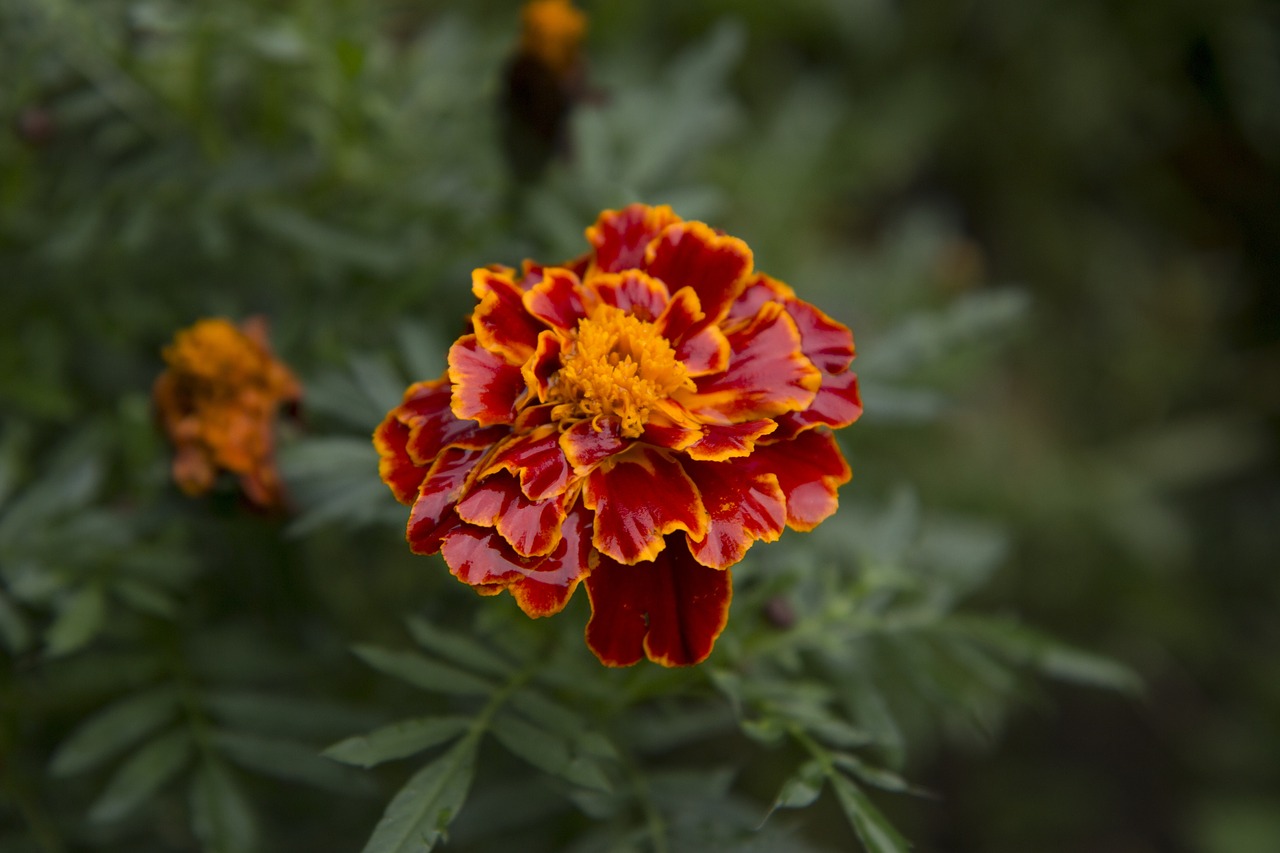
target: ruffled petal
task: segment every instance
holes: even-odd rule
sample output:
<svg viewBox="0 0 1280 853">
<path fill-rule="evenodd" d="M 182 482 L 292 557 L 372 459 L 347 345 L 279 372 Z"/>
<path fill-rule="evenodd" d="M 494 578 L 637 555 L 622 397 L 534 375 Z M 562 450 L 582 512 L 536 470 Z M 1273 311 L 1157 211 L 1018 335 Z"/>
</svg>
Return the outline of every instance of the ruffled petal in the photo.
<svg viewBox="0 0 1280 853">
<path fill-rule="evenodd" d="M 524 612 L 531 617 L 552 615 L 563 608 L 583 578 L 589 574 L 597 558 L 590 546 L 590 514 L 583 510 L 575 510 L 565 518 L 557 547 L 546 558 L 521 558 L 495 530 L 460 523 L 445 539 L 441 551 L 454 576 L 475 588 L 477 592 L 488 595 L 507 589 Z"/>
<path fill-rule="evenodd" d="M 832 434 L 819 430 L 806 430 L 790 440 L 757 446 L 755 452 L 741 462 L 750 470 L 775 473 L 786 499 L 787 523 L 792 529 L 804 531 L 811 530 L 836 511 L 838 504 L 837 488 L 851 479 L 851 471 Z"/>
<path fill-rule="evenodd" d="M 410 429 L 405 451 L 413 463 L 424 468 L 429 467 L 441 450 L 447 446 L 458 446 L 473 449 L 488 447 L 503 436 L 507 431 L 501 427 L 480 428 L 474 421 L 457 419 L 451 408 L 452 390 L 447 377 L 436 380 L 416 383 L 407 390 L 403 402 L 390 414 Z"/>
<path fill-rule="evenodd" d="M 779 417 L 777 421 L 779 427 L 774 437 L 779 439 L 790 438 L 805 430 L 821 425 L 833 428 L 840 428 L 850 425 L 863 413 L 856 374 L 850 370 L 834 375 L 824 376 L 823 383 L 810 406 L 801 411 L 788 413 Z"/>
<path fill-rule="evenodd" d="M 562 366 L 561 355 L 563 346 L 558 334 L 550 330 L 545 330 L 539 334 L 534 354 L 521 368 L 521 375 L 526 384 L 538 397 L 540 401 L 545 402 L 550 392 L 552 378 Z"/>
<path fill-rule="evenodd" d="M 673 293 L 686 286 L 692 287 L 698 296 L 701 309 L 712 323 L 719 322 L 745 288 L 753 261 L 749 247 L 741 239 L 719 234 L 704 224 L 697 222 L 681 222 L 667 227 L 646 250 L 645 267 L 649 274 L 662 280 Z"/>
<path fill-rule="evenodd" d="M 676 292 L 655 324 L 658 332 L 671 342 L 676 356 L 683 364 L 689 375 L 695 377 L 722 371 L 727 367 L 730 355 L 730 342 L 720 328 L 709 321 L 701 308 L 697 295 L 689 286 Z"/>
<path fill-rule="evenodd" d="M 649 322 L 660 316 L 670 300 L 670 292 L 664 283 L 639 270 L 629 269 L 618 274 L 606 273 L 592 276 L 587 284 L 589 290 L 599 302 L 618 308 L 644 321 Z"/>
<path fill-rule="evenodd" d="M 786 523 L 786 500 L 775 474 L 749 470 L 733 461 L 726 463 L 688 461 L 684 463 L 684 468 L 698 488 L 710 519 L 706 536 L 700 541 L 689 539 L 689 551 L 699 563 L 717 569 L 725 569 L 741 560 L 752 543 L 757 540 L 771 542 L 777 540 L 783 531 Z"/>
<path fill-rule="evenodd" d="M 559 544 L 533 571 L 524 572 L 522 578 L 512 583 L 508 588 L 522 610 L 531 617 L 542 617 L 559 612 L 569 600 L 581 580 L 591 572 L 594 564 L 599 558 L 591 545 L 591 514 L 585 508 L 575 507 L 565 519 Z"/>
<path fill-rule="evenodd" d="M 444 536 L 459 523 L 453 509 L 472 470 L 485 454 L 485 450 L 469 450 L 457 448 L 448 448 L 440 454 L 423 480 L 418 497 L 414 503 L 407 525 L 406 537 L 412 551 L 421 554 L 432 554 L 439 550 Z"/>
<path fill-rule="evenodd" d="M 593 611 L 585 633 L 588 645 L 604 665 L 629 667 L 644 656 L 664 666 L 687 666 L 705 661 L 726 624 L 732 595 L 731 573 L 705 567 L 693 560 L 682 541 L 675 541 L 652 562 L 628 566 L 603 558 L 585 582 Z"/>
<path fill-rule="evenodd" d="M 577 275 L 564 268 L 542 268 L 542 278 L 523 294 L 523 304 L 528 314 L 555 328 L 569 330 L 575 328 L 579 320 L 587 314 L 580 292 L 581 284 Z"/>
<path fill-rule="evenodd" d="M 563 501 L 552 498 L 540 501 L 532 501 L 525 497 L 516 478 L 506 471 L 498 471 L 471 487 L 466 496 L 459 501 L 455 508 L 458 517 L 469 524 L 485 527 L 494 527 L 520 557 L 545 556 L 559 543 L 561 525 L 565 516 Z"/>
<path fill-rule="evenodd" d="M 510 363 L 520 365 L 533 353 L 542 324 L 525 310 L 522 288 L 512 279 L 510 270 L 497 271 L 492 269 L 484 268 L 472 271 L 472 290 L 479 302 L 471 317 L 474 334 L 484 349 L 500 354 Z"/>
<path fill-rule="evenodd" d="M 416 497 L 421 483 L 427 472 L 426 468 L 420 467 L 410 459 L 406 447 L 410 433 L 409 428 L 396 419 L 394 409 L 384 419 L 374 431 L 373 442 L 379 456 L 379 475 L 392 491 L 397 500 L 406 505 L 412 504 Z M 181 454 L 175 457 L 175 471 L 177 462 Z M 209 481 L 213 480 L 210 472 Z"/>
<path fill-rule="evenodd" d="M 593 542 L 598 550 L 618 561 L 627 564 L 653 559 L 665 546 L 664 535 L 681 529 L 700 539 L 705 535 L 707 517 L 696 488 L 679 463 L 656 450 L 640 449 L 607 465 L 595 469 L 586 477 L 583 495 L 584 505 L 595 511 Z"/>
<path fill-rule="evenodd" d="M 709 424 L 702 427 L 702 433 L 700 438 L 684 449 L 690 459 L 708 461 L 722 461 L 733 458 L 746 456 L 753 452 L 757 439 L 772 433 L 777 429 L 778 423 L 772 420 L 763 419 L 734 424 Z"/>
<path fill-rule="evenodd" d="M 513 423 L 518 401 L 527 390 L 520 368 L 506 362 L 502 357 L 482 348 L 474 335 L 466 335 L 453 344 L 448 355 L 448 376 L 452 386 L 451 407 L 456 418 L 473 420 L 484 426 Z"/>
<path fill-rule="evenodd" d="M 811 403 L 821 383 L 822 375 L 801 352 L 799 335 L 794 322 L 779 303 L 767 303 L 751 321 L 728 333 L 732 351 L 729 366 L 724 372 L 697 380 L 697 390 L 692 392 L 680 391 L 673 396 L 689 410 L 704 415 L 709 422 L 719 419 L 736 422 L 774 417 L 785 412 L 803 409 Z"/>
<path fill-rule="evenodd" d="M 489 471 L 503 469 L 518 477 L 521 490 L 528 499 L 538 501 L 563 494 L 573 478 L 573 470 L 561 446 L 561 435 L 556 426 L 552 424 L 538 428 L 530 434 L 514 436 L 499 447 L 482 476 L 487 477 Z"/>
<path fill-rule="evenodd" d="M 618 454 L 633 443 L 622 436 L 618 422 L 614 418 L 602 417 L 597 419 L 579 421 L 559 436 L 559 445 L 565 457 L 576 475 L 581 476 L 609 457 Z"/>
<path fill-rule="evenodd" d="M 603 272 L 616 272 L 641 266 L 647 246 L 668 225 L 682 221 L 668 205 L 652 207 L 641 204 L 634 204 L 617 211 L 610 210 L 602 213 L 595 224 L 586 230 L 586 237 L 595 249 L 595 266 Z"/>
<path fill-rule="evenodd" d="M 726 323 L 749 318 L 755 316 L 766 302 L 775 302 L 784 303 L 795 297 L 794 290 L 788 285 L 765 274 L 758 273 L 749 279 L 746 287 L 731 307 L 726 319 Z"/>
<path fill-rule="evenodd" d="M 802 351 L 818 369 L 827 374 L 835 374 L 847 370 L 855 354 L 854 340 L 849 328 L 830 317 L 812 304 L 796 299 L 789 299 L 784 302 L 787 311 L 794 321 L 800 334 Z"/>
</svg>

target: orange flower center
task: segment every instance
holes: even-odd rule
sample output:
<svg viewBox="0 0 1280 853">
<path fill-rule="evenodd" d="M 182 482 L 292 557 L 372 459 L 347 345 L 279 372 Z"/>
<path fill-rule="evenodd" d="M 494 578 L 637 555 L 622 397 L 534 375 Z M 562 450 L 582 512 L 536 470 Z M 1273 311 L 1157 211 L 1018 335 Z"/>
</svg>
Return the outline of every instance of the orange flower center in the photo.
<svg viewBox="0 0 1280 853">
<path fill-rule="evenodd" d="M 602 304 L 580 321 L 573 345 L 564 357 L 550 394 L 550 401 L 560 403 L 552 412 L 554 418 L 561 421 L 610 416 L 619 421 L 623 436 L 634 438 L 641 435 L 653 409 L 678 389 L 694 387 L 685 367 L 669 343 L 653 325 L 615 307 Z"/>
</svg>

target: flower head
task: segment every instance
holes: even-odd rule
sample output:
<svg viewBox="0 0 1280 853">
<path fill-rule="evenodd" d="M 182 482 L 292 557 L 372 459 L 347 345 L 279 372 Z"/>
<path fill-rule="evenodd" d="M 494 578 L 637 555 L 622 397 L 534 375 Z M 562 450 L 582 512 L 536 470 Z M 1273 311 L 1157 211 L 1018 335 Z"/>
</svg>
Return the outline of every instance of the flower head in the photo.
<svg viewBox="0 0 1280 853">
<path fill-rule="evenodd" d="M 300 386 L 288 368 L 274 358 L 267 342 L 265 322 L 254 317 L 238 327 L 225 319 L 204 319 L 179 332 L 162 353 L 169 368 L 157 378 L 152 393 L 160 423 L 175 448 L 172 474 L 177 485 L 190 496 L 205 493 L 212 487 L 219 469 L 237 474 L 246 497 L 264 508 L 280 505 L 282 493 L 273 458 L 275 416 L 281 403 L 296 403 L 301 395 Z"/>
<path fill-rule="evenodd" d="M 508 590 L 527 614 L 541 617 L 561 610 L 579 584 L 585 585 L 593 611 L 585 636 L 594 653 L 608 665 L 629 665 L 644 657 L 669 666 L 703 661 L 726 623 L 731 594 L 730 569 L 756 541 L 775 541 L 786 527 L 808 531 L 836 510 L 838 488 L 851 473 L 829 430 L 853 423 L 861 413 L 851 332 L 778 281 L 755 271 L 748 245 L 698 222 L 683 221 L 667 207 L 633 206 L 605 213 L 586 233 L 592 251 L 561 266 L 488 267 L 473 272 L 474 309 L 469 330 L 450 349 L 445 376 L 413 385 L 374 433 L 382 477 L 401 502 L 412 506 L 406 535 L 413 551 L 426 554 L 441 551 L 454 576 L 486 595 Z"/>
</svg>

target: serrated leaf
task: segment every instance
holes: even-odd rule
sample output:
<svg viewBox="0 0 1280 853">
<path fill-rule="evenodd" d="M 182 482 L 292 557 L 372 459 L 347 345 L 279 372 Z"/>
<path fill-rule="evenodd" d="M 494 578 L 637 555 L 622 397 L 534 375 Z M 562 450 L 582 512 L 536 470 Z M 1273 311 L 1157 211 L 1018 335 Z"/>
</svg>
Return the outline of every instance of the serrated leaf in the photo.
<svg viewBox="0 0 1280 853">
<path fill-rule="evenodd" d="M 413 616 L 406 620 L 411 635 L 425 649 L 473 671 L 505 678 L 511 674 L 512 667 L 482 644 L 467 636 L 445 630 L 419 617 Z"/>
<path fill-rule="evenodd" d="M 419 770 L 393 798 L 364 848 L 362 853 L 426 853 L 445 837 L 446 829 L 464 805 L 474 773 L 478 738 L 466 737 L 436 760 Z"/>
<path fill-rule="evenodd" d="M 509 713 L 502 713 L 494 719 L 490 731 L 510 752 L 551 775 L 561 775 L 570 762 L 571 754 L 567 739 L 523 720 Z"/>
<path fill-rule="evenodd" d="M 834 753 L 833 758 L 834 764 L 852 774 L 865 784 L 893 793 L 909 793 L 917 795 L 926 795 L 925 791 L 912 785 L 898 774 L 887 769 L 869 764 L 858 757 L 848 753 Z"/>
<path fill-rule="evenodd" d="M 63 603 L 57 616 L 45 634 L 46 654 L 51 657 L 67 655 L 83 647 L 95 637 L 103 625 L 106 611 L 106 599 L 102 588 L 95 583 L 80 588 Z"/>
<path fill-rule="evenodd" d="M 784 782 L 769 811 L 761 822 L 762 826 L 775 811 L 782 808 L 800 809 L 809 807 L 820 795 L 826 779 L 823 767 L 817 760 L 810 760 L 803 764 L 796 772 Z"/>
<path fill-rule="evenodd" d="M 192 782 L 190 793 L 192 825 L 193 832 L 206 850 L 215 853 L 243 853 L 256 847 L 256 821 L 246 799 L 228 768 L 216 761 L 207 761 L 202 763 Z"/>
<path fill-rule="evenodd" d="M 488 681 L 451 666 L 439 663 L 415 652 L 390 650 L 370 645 L 359 645 L 354 648 L 354 652 L 369 665 L 375 669 L 426 690 L 440 693 L 464 695 L 486 695 L 494 691 L 495 686 Z"/>
<path fill-rule="evenodd" d="M 341 762 L 367 768 L 387 761 L 406 757 L 452 739 L 467 730 L 470 725 L 470 719 L 454 716 L 450 717 L 425 717 L 405 720 L 376 729 L 366 734 L 345 739 L 324 750 L 322 756 Z"/>
<path fill-rule="evenodd" d="M 51 760 L 50 771 L 54 776 L 70 776 L 93 768 L 173 718 L 177 711 L 177 695 L 173 688 L 164 686 L 134 695 L 108 706 L 82 722 L 60 746 Z"/>
<path fill-rule="evenodd" d="M 852 780 L 838 773 L 830 777 L 840 805 L 847 819 L 868 853 L 907 853 L 909 846 L 905 840 Z"/>
<path fill-rule="evenodd" d="M 6 545 L 17 540 L 29 531 L 46 529 L 55 516 L 70 512 L 87 504 L 96 492 L 102 477 L 102 466 L 97 459 L 81 459 L 73 463 L 55 464 L 51 470 L 12 501 L 0 521 L 0 545 Z M 74 446 L 65 452 L 74 455 L 83 452 Z"/>
<path fill-rule="evenodd" d="M 371 786 L 366 778 L 346 768 L 325 760 L 313 746 L 292 740 L 267 737 L 223 730 L 215 732 L 211 739 L 224 756 L 242 767 L 276 778 L 302 782 L 342 794 L 367 793 Z"/>
<path fill-rule="evenodd" d="M 180 728 L 159 736 L 138 750 L 115 773 L 100 796 L 90 809 L 89 818 L 96 822 L 110 822 L 124 817 L 149 799 L 184 767 L 191 753 L 191 737 L 187 729 Z"/>
<path fill-rule="evenodd" d="M 938 626 L 944 630 L 957 630 L 995 651 L 1003 654 L 1017 662 L 1032 666 L 1048 676 L 1062 680 L 1086 685 L 1135 693 L 1141 689 L 1141 681 L 1132 670 L 1115 661 L 1083 651 L 1036 631 L 1008 621 L 957 618 L 948 620 Z"/>
</svg>

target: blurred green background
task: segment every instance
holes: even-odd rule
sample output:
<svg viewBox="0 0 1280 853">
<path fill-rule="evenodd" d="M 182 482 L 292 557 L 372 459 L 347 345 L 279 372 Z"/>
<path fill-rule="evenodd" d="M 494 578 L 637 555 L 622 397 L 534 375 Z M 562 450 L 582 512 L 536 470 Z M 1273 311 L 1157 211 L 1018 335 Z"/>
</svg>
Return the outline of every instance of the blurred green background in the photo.
<svg viewBox="0 0 1280 853">
<path fill-rule="evenodd" d="M 69 434 L 95 430 L 109 451 L 105 483 L 132 502 L 166 495 L 164 449 L 150 428 L 147 397 L 164 341 L 202 315 L 267 315 L 278 351 L 307 381 L 345 369 L 351 358 L 401 345 L 437 369 L 470 301 L 468 271 L 478 264 L 574 256 L 598 210 L 638 200 L 670 204 L 747 240 L 760 266 L 853 327 L 867 375 L 867 416 L 841 438 L 857 473 L 842 497 L 885 499 L 906 481 L 921 499 L 1005 527 L 1008 558 L 974 601 L 1134 667 L 1147 685 L 1141 698 L 1042 684 L 1004 725 L 912 740 L 906 776 L 938 796 L 879 801 L 919 850 L 1046 851 L 1280 851 L 1280 485 L 1276 458 L 1280 391 L 1280 11 L 1262 0 L 1180 0 L 1162 3 L 836 0 L 579 3 L 589 16 L 586 77 L 564 152 L 534 184 L 513 181 L 499 145 L 502 68 L 518 35 L 518 3 L 237 1 L 198 7 L 165 1 L 2 0 L 0 14 L 0 403 L 6 440 L 22 460 L 45 460 Z M 396 591 L 353 592 L 338 567 L 369 544 L 331 535 L 315 544 L 334 616 L 357 639 L 378 618 L 358 609 Z M 311 429 L 360 420 L 332 381 L 309 384 Z M 948 333 L 966 339 L 964 353 L 898 370 L 887 347 L 925 348 Z M 987 330 L 983 316 L 936 319 L 957 299 L 1015 319 Z M 267 611 L 297 590 L 256 592 Z M 384 405 L 397 387 L 368 391 Z M 267 583 L 246 564 L 246 584 Z M 33 480 L 46 462 L 25 461 Z"/>
</svg>

